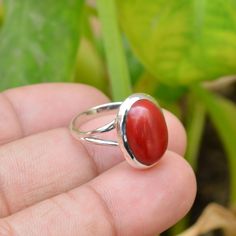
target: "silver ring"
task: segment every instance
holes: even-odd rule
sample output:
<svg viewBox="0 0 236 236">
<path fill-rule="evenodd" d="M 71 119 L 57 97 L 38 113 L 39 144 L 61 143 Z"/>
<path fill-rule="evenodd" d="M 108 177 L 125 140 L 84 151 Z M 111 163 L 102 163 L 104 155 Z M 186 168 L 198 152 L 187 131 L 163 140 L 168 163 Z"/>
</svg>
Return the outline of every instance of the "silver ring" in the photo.
<svg viewBox="0 0 236 236">
<path fill-rule="evenodd" d="M 168 133 L 166 123 L 161 108 L 155 99 L 149 95 L 140 93 L 138 94 L 134 94 L 130 96 L 122 102 L 116 102 L 104 104 L 94 107 L 77 115 L 71 122 L 69 127 L 72 135 L 77 139 L 100 145 L 119 146 L 129 164 L 136 168 L 144 169 L 149 168 L 157 164 L 157 163 L 166 151 L 168 142 Z M 81 130 L 81 125 L 100 116 L 108 115 L 106 114 L 116 114 L 116 116 L 113 120 L 101 127 L 91 130 Z M 117 133 L 117 140 L 107 140 L 99 138 L 99 134 L 111 131 L 111 130 L 116 129 Z"/>
</svg>

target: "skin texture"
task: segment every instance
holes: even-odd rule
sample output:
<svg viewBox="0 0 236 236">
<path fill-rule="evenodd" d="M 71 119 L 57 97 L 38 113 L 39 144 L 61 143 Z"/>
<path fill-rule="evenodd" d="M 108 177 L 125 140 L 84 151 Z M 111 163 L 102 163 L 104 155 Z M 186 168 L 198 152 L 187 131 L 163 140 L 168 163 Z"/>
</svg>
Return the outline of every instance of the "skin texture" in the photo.
<svg viewBox="0 0 236 236">
<path fill-rule="evenodd" d="M 171 226 L 187 213 L 193 202 L 196 191 L 195 177 L 190 167 L 183 158 L 186 146 L 186 134 L 181 124 L 169 111 L 164 111 L 169 133 L 168 150 L 156 167 L 146 171 L 135 170 L 127 164 L 118 148 L 99 146 L 81 142 L 72 138 L 67 127 L 72 117 L 90 107 L 109 101 L 102 93 L 93 88 L 84 85 L 64 84 L 43 84 L 8 90 L 0 94 L 0 213 L 0 236 L 31 236 L 48 235 L 53 236 L 102 235 L 134 235 L 138 236 L 149 235 L 156 235 Z M 88 128 L 104 123 L 112 117 L 103 117 L 84 125 Z M 107 137 L 115 139 L 115 132 L 111 132 Z"/>
</svg>

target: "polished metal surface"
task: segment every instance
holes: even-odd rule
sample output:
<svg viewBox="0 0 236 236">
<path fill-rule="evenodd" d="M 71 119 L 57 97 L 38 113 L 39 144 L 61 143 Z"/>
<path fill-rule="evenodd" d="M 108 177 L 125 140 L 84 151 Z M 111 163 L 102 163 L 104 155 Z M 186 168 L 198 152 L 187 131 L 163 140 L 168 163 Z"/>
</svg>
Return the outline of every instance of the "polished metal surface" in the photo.
<svg viewBox="0 0 236 236">
<path fill-rule="evenodd" d="M 109 103 L 97 106 L 90 109 L 77 115 L 72 121 L 70 125 L 70 128 L 71 132 L 75 138 L 85 140 L 92 143 L 100 145 L 105 145 L 118 146 L 118 142 L 117 141 L 109 140 L 104 140 L 100 138 L 96 137 L 94 137 L 94 135 L 106 132 L 108 132 L 115 128 L 116 123 L 115 119 L 101 127 L 98 127 L 97 129 L 85 131 L 80 129 L 81 125 L 100 116 L 102 116 L 110 114 L 116 114 L 118 109 L 122 103 L 120 102 L 116 102 L 114 103 Z"/>
<path fill-rule="evenodd" d="M 100 145 L 119 146 L 129 164 L 136 168 L 144 169 L 152 167 L 153 165 L 148 166 L 141 163 L 137 160 L 129 146 L 126 134 L 126 118 L 129 111 L 134 103 L 139 100 L 145 99 L 150 101 L 160 108 L 159 104 L 157 103 L 155 99 L 148 95 L 140 93 L 129 96 L 124 102 L 119 102 L 109 103 L 97 106 L 90 109 L 77 115 L 72 121 L 70 125 L 70 130 L 73 136 L 78 139 L 90 142 L 96 144 Z M 101 127 L 91 130 L 81 130 L 81 125 L 100 116 L 108 115 L 109 114 L 116 114 L 116 116 L 113 120 Z M 117 140 L 107 140 L 97 137 L 101 134 L 110 131 L 116 128 L 117 132 Z"/>
</svg>

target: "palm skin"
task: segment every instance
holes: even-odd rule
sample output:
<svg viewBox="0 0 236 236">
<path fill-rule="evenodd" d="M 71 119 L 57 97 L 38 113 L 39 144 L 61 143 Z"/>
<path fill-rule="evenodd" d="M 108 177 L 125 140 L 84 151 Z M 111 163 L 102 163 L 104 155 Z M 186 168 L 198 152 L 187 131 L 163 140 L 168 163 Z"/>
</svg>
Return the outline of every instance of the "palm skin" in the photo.
<svg viewBox="0 0 236 236">
<path fill-rule="evenodd" d="M 169 111 L 164 111 L 168 127 L 169 137 L 168 150 L 156 167 L 143 171 L 135 170 L 126 163 L 119 148 L 114 148 L 83 143 L 72 138 L 67 127 L 72 117 L 79 112 L 96 105 L 108 102 L 107 98 L 100 92 L 93 88 L 84 85 L 66 84 L 43 84 L 7 90 L 1 93 L 0 100 L 0 229 L 0 235 L 5 236 L 55 236 L 74 236 L 106 235 L 137 236 L 156 235 L 171 226 L 187 213 L 193 202 L 196 191 L 195 177 L 192 170 L 183 158 L 186 146 L 186 135 L 181 123 Z M 110 117 L 104 117 L 87 124 L 87 126 L 98 125 Z M 108 138 L 115 138 L 115 132 L 111 132 Z"/>
</svg>

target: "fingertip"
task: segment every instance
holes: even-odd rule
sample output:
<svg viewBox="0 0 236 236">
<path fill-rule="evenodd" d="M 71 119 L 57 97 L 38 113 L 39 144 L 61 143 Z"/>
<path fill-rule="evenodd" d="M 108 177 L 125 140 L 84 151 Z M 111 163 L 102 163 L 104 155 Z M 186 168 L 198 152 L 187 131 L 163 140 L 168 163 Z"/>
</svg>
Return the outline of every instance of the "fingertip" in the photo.
<svg viewBox="0 0 236 236">
<path fill-rule="evenodd" d="M 93 185 L 103 198 L 113 216 L 118 232 L 122 235 L 153 235 L 162 232 L 174 224 L 184 216 L 190 209 L 194 201 L 196 193 L 196 180 L 192 169 L 186 161 L 179 155 L 168 150 L 162 160 L 153 168 L 143 171 L 137 170 L 131 167 L 126 163 L 122 163 L 103 174 L 92 182 Z"/>
<path fill-rule="evenodd" d="M 170 222 L 170 225 L 165 228 L 168 228 L 177 222 L 186 215 L 191 208 L 195 200 L 197 189 L 197 184 L 195 174 L 192 168 L 188 162 L 181 156 L 180 155 L 170 151 L 169 154 L 170 155 L 166 158 L 169 158 L 168 162 L 172 161 L 174 165 L 175 168 L 178 169 L 177 174 L 175 174 L 175 178 L 174 181 L 176 181 L 175 185 L 175 189 L 173 193 L 179 193 L 179 197 L 178 194 L 177 195 L 175 200 L 179 200 L 179 204 L 177 205 L 179 209 L 179 210 L 175 211 L 176 215 L 173 218 L 173 222 Z M 172 160 L 175 159 L 174 161 Z"/>
</svg>

